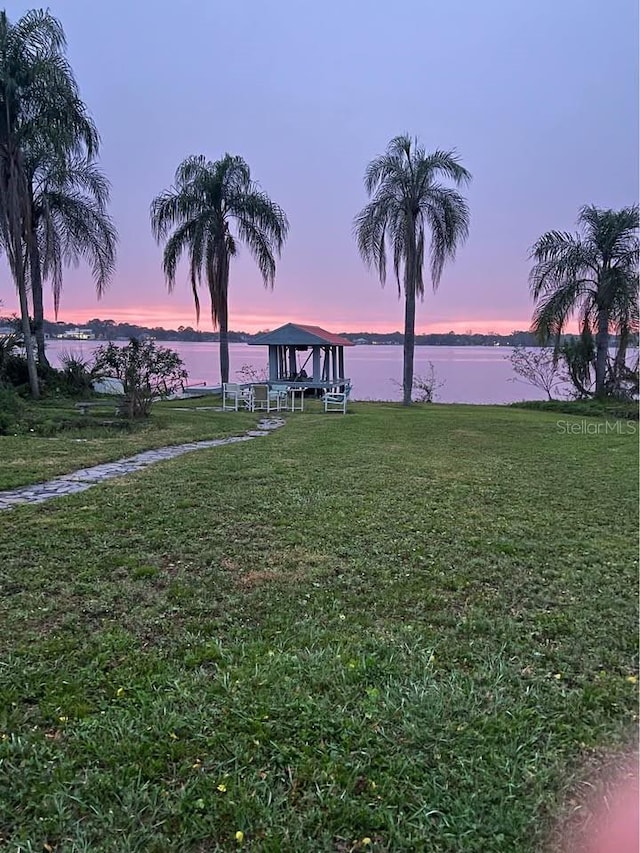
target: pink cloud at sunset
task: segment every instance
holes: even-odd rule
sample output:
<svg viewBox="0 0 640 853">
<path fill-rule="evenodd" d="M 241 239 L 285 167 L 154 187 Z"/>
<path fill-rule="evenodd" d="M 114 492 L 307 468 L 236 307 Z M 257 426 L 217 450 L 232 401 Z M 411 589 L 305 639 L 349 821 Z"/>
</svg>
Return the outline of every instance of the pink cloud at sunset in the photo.
<svg viewBox="0 0 640 853">
<path fill-rule="evenodd" d="M 104 311 L 102 305 L 71 308 L 61 311 L 58 319 L 63 322 L 83 323 L 96 317 L 151 327 L 177 328 L 183 325 L 207 331 L 213 329 L 208 311 L 203 311 L 198 325 L 193 307 L 184 304 L 171 309 L 161 304 L 132 305 L 125 308 L 111 308 Z M 288 322 L 307 324 L 321 323 L 335 330 L 352 332 L 365 331 L 391 332 L 402 329 L 402 316 L 399 310 L 396 318 L 377 322 L 372 325 L 354 318 L 345 323 L 345 319 L 336 320 L 326 317 L 321 320 L 315 315 L 294 312 L 253 314 L 241 312 L 232 317 L 231 328 L 235 331 L 244 331 L 252 333 L 267 329 L 271 329 Z M 528 328 L 529 321 L 525 317 L 513 319 L 495 318 L 480 321 L 476 318 L 455 318 L 430 322 L 419 322 L 416 329 L 417 333 L 441 333 L 451 331 L 462 333 L 469 331 L 481 333 L 495 332 L 504 334 Z"/>
</svg>

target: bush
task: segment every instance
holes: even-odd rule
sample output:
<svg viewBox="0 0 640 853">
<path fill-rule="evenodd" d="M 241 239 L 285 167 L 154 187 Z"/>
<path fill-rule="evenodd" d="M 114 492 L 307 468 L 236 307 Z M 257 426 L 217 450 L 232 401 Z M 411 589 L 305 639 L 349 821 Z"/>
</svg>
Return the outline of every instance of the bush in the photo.
<svg viewBox="0 0 640 853">
<path fill-rule="evenodd" d="M 0 387 L 0 435 L 12 434 L 16 431 L 20 417 L 22 416 L 24 407 L 22 401 L 14 389 L 4 387 Z"/>
<path fill-rule="evenodd" d="M 412 385 L 412 401 L 418 403 L 432 403 L 436 398 L 438 391 L 445 385 L 444 381 L 438 379 L 436 375 L 435 368 L 432 362 L 427 362 L 427 372 L 422 375 L 414 375 Z M 403 384 L 392 378 L 392 383 L 403 392 Z"/>
<path fill-rule="evenodd" d="M 509 404 L 514 408 L 532 409 L 569 414 L 577 416 L 635 420 L 639 420 L 639 411 L 637 402 L 613 401 L 601 401 L 593 399 L 565 401 L 558 400 L 534 401 L 525 401 Z"/>
<path fill-rule="evenodd" d="M 95 354 L 95 360 L 91 372 L 94 377 L 119 379 L 122 383 L 126 402 L 127 413 L 130 418 L 146 417 L 149 413 L 153 400 L 167 396 L 182 388 L 187 377 L 182 360 L 176 352 L 168 348 L 159 347 L 152 341 L 133 338 L 124 348 L 111 343 L 98 349 Z"/>
<path fill-rule="evenodd" d="M 57 373 L 65 392 L 71 396 L 85 396 L 92 391 L 92 384 L 94 377 L 88 361 L 79 354 L 68 351 L 61 354 L 60 359 L 62 367 Z"/>
<path fill-rule="evenodd" d="M 28 389 L 29 381 L 26 358 L 20 354 L 20 349 L 22 345 L 22 339 L 20 335 L 13 333 L 0 338 L 0 386 L 9 387 L 17 389 L 25 385 Z"/>
<path fill-rule="evenodd" d="M 28 369 L 26 357 L 21 353 L 22 339 L 20 335 L 11 334 L 0 338 L 0 386 L 12 388 L 23 396 L 30 396 L 30 391 Z M 66 380 L 63 372 L 38 364 L 37 369 L 42 394 L 52 391 L 59 393 L 67 393 Z"/>
<path fill-rule="evenodd" d="M 244 384 L 266 382 L 269 378 L 269 372 L 268 367 L 259 368 L 250 363 L 245 363 L 235 372 L 239 382 Z"/>
<path fill-rule="evenodd" d="M 16 357 L 17 351 L 22 344 L 22 340 L 19 335 L 13 333 L 0 337 L 0 382 L 4 382 L 8 364 L 10 360 Z"/>
<path fill-rule="evenodd" d="M 515 378 L 509 381 L 522 381 L 545 392 L 549 401 L 553 401 L 555 393 L 563 394 L 571 380 L 568 371 L 558 358 L 554 350 L 542 347 L 538 348 L 529 348 L 519 345 L 514 347 L 508 358 L 514 371 L 519 378 Z"/>
</svg>

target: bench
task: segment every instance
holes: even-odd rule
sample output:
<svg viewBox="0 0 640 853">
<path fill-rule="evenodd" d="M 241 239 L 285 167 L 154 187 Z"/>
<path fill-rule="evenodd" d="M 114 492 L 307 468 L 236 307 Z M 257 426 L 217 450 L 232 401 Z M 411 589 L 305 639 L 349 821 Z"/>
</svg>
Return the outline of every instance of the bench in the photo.
<svg viewBox="0 0 640 853">
<path fill-rule="evenodd" d="M 77 408 L 82 415 L 86 415 L 92 408 L 104 406 L 104 402 L 80 402 L 75 404 L 75 408 Z"/>
<path fill-rule="evenodd" d="M 114 404 L 109 400 L 105 400 L 103 401 L 79 402 L 75 404 L 75 408 L 77 408 L 82 415 L 86 415 L 94 408 L 106 408 Z M 115 402 L 114 412 L 117 417 L 125 416 L 129 414 L 129 397 L 124 397 Z"/>
</svg>

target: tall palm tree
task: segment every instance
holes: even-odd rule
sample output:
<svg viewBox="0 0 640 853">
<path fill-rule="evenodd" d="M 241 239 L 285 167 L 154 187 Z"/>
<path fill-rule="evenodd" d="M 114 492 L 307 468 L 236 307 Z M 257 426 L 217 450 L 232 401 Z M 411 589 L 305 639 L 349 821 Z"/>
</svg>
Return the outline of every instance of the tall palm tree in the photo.
<svg viewBox="0 0 640 853">
<path fill-rule="evenodd" d="M 27 162 L 29 147 L 49 156 L 65 156 L 82 146 L 89 157 L 93 155 L 97 146 L 97 133 L 79 96 L 72 70 L 64 55 L 66 44 L 62 26 L 49 12 L 34 9 L 12 24 L 4 11 L 0 13 L 0 237 L 19 296 L 23 335 L 27 358 L 31 391 L 34 398 L 39 395 L 38 379 L 30 325 L 26 274 L 32 236 L 30 195 L 31 191 Z"/>
<path fill-rule="evenodd" d="M 50 280 L 53 288 L 55 314 L 57 319 L 62 285 L 62 273 L 65 266 L 76 265 L 84 258 L 90 265 L 99 299 L 108 284 L 115 267 L 117 232 L 106 210 L 110 192 L 109 182 L 96 164 L 84 158 L 73 157 L 63 161 L 57 157 L 39 163 L 33 173 L 31 187 L 31 227 L 30 254 L 28 259 L 34 312 L 34 327 L 39 363 L 47 365 L 43 324 L 43 280 Z"/>
<path fill-rule="evenodd" d="M 198 319 L 200 311 L 198 288 L 204 279 L 210 293 L 213 328 L 219 326 L 221 382 L 227 382 L 229 377 L 228 332 L 228 292 L 230 261 L 236 255 L 239 241 L 246 245 L 258 265 L 265 286 L 273 287 L 276 268 L 275 258 L 280 253 L 288 232 L 288 222 L 285 214 L 251 178 L 249 166 L 240 156 L 226 155 L 213 163 L 202 156 L 190 156 L 177 167 L 174 186 L 155 197 L 151 206 L 151 227 L 157 241 L 166 240 L 163 257 L 163 266 L 170 293 L 173 288 L 178 264 L 183 254 L 188 255 L 190 280 Z"/>
<path fill-rule="evenodd" d="M 383 287 L 386 279 L 387 251 L 392 254 L 394 271 L 400 297 L 404 288 L 405 302 L 404 360 L 403 371 L 403 405 L 410 405 L 413 385 L 416 296 L 424 297 L 423 268 L 426 242 L 429 241 L 431 283 L 435 291 L 440 281 L 445 262 L 454 259 L 457 249 L 467 237 L 469 225 L 469 211 L 466 199 L 456 190 L 441 182 L 448 180 L 459 186 L 469 182 L 471 175 L 460 163 L 454 152 L 437 150 L 428 154 L 417 140 L 405 135 L 392 139 L 383 155 L 371 161 L 366 169 L 364 183 L 370 201 L 355 218 L 354 230 L 360 254 L 367 265 L 375 268 Z"/>
<path fill-rule="evenodd" d="M 615 381 L 615 374 L 620 372 L 620 358 L 616 358 L 608 378 L 608 352 L 611 331 L 620 333 L 619 356 L 624 357 L 630 334 L 638 329 L 638 312 L 639 210 L 637 205 L 615 211 L 589 206 L 581 207 L 578 218 L 578 233 L 551 231 L 543 234 L 532 247 L 530 255 L 534 262 L 529 278 L 532 297 L 537 300 L 531 328 L 544 343 L 553 338 L 557 343 L 569 320 L 577 314 L 581 334 L 593 333 L 596 340 L 595 373 L 595 395 L 601 398 L 607 396 Z"/>
</svg>

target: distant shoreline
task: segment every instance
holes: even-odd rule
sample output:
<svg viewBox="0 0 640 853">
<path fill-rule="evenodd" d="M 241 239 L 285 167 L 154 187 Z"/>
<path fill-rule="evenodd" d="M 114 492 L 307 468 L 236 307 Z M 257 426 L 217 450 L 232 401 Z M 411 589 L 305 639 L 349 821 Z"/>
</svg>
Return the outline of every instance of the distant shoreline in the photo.
<svg viewBox="0 0 640 853">
<path fill-rule="evenodd" d="M 131 336 L 122 335 L 107 338 L 71 337 L 56 337 L 46 336 L 47 341 L 56 342 L 66 342 L 75 344 L 94 343 L 98 344 L 111 342 L 122 343 L 129 341 Z M 439 343 L 425 342 L 416 340 L 415 345 L 422 347 L 447 347 L 466 348 L 482 346 L 486 348 L 513 347 L 515 344 L 491 343 L 459 343 L 443 342 Z M 161 338 L 150 335 L 144 335 L 145 338 L 154 340 L 160 343 L 184 343 L 203 344 L 220 343 L 217 338 L 198 340 L 190 338 L 173 337 L 169 338 Z M 360 341 L 354 342 L 354 346 L 389 347 L 402 347 L 404 342 L 388 341 L 381 342 L 373 341 Z M 230 340 L 228 344 L 239 344 L 248 346 L 252 345 L 250 340 Z M 536 347 L 541 346 L 536 343 Z"/>
<path fill-rule="evenodd" d="M 117 323 L 111 319 L 101 320 L 96 318 L 83 324 L 44 321 L 45 335 L 51 340 L 63 340 L 71 342 L 121 340 L 125 341 L 133 337 L 149 338 L 164 343 L 176 342 L 195 343 L 218 343 L 219 333 L 200 331 L 191 327 L 179 327 L 175 329 L 166 329 L 162 327 L 149 327 L 126 323 Z M 523 346 L 536 349 L 542 345 L 529 330 L 514 330 L 511 334 L 505 335 L 494 333 L 455 332 L 419 334 L 415 336 L 415 346 L 452 347 L 508 347 Z M 380 346 L 404 346 L 404 335 L 399 331 L 387 333 L 373 332 L 340 332 L 337 333 L 357 345 Z M 228 336 L 229 343 L 252 343 L 262 332 L 254 334 L 241 331 L 229 331 Z M 9 317 L 0 317 L 0 335 L 15 330 L 15 320 Z M 561 336 L 561 341 L 574 339 L 574 335 L 569 334 Z M 612 334 L 609 345 L 615 346 L 618 338 Z M 637 349 L 637 335 L 630 345 Z"/>
</svg>

